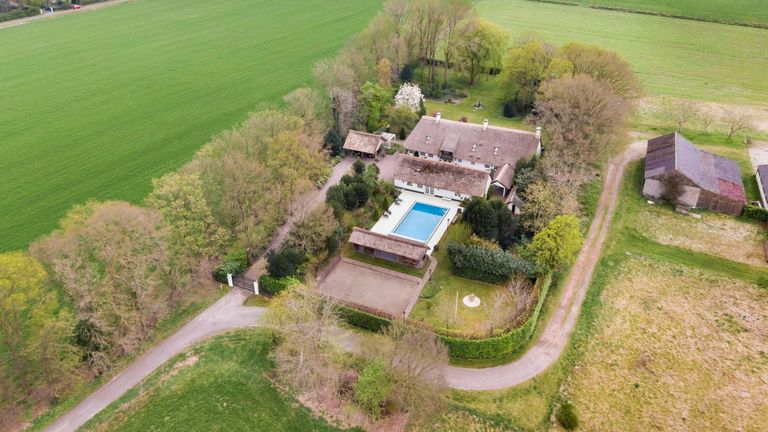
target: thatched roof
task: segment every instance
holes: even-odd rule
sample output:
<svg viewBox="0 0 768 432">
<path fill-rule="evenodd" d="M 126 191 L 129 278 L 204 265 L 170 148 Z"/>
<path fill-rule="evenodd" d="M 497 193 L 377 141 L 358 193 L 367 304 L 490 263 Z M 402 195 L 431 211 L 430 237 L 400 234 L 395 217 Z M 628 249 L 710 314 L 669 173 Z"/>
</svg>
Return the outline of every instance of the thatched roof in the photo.
<svg viewBox="0 0 768 432">
<path fill-rule="evenodd" d="M 451 163 L 431 160 L 410 156 L 403 155 L 393 178 L 403 181 L 461 193 L 472 196 L 484 196 L 487 191 L 489 176 L 487 172 L 464 167 Z"/>
<path fill-rule="evenodd" d="M 454 158 L 499 167 L 506 163 L 514 167 L 518 160 L 527 160 L 536 155 L 539 144 L 539 140 L 534 133 L 520 130 L 491 126 L 484 129 L 483 125 L 446 120 L 424 115 L 405 141 L 406 149 L 422 153 L 438 155 L 442 151 L 453 153 Z"/>
<path fill-rule="evenodd" d="M 371 248 L 413 260 L 419 260 L 423 259 L 428 250 L 427 246 L 418 242 L 398 237 L 381 234 L 360 228 L 354 227 L 349 240 L 350 243 L 365 247 Z"/>
<path fill-rule="evenodd" d="M 647 149 L 644 179 L 655 178 L 671 171 L 676 170 L 702 189 L 735 201 L 746 202 L 746 197 L 739 167 L 734 161 L 713 154 L 702 150 L 691 143 L 680 134 L 676 132 L 649 140 Z"/>
<path fill-rule="evenodd" d="M 504 164 L 499 169 L 498 167 L 493 178 L 493 182 L 497 182 L 503 186 L 508 190 L 512 187 L 514 176 L 515 168 L 508 164 Z"/>
<path fill-rule="evenodd" d="M 382 141 L 382 139 L 380 135 L 357 131 L 350 130 L 344 144 L 343 148 L 346 150 L 360 152 L 368 154 L 375 154 L 379 147 Z"/>
</svg>

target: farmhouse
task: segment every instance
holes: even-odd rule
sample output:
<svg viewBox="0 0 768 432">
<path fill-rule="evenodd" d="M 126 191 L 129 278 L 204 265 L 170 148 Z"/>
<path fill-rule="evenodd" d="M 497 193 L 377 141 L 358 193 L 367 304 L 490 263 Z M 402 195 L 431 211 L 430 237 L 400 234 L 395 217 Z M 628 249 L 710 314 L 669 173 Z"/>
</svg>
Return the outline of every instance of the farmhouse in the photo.
<svg viewBox="0 0 768 432">
<path fill-rule="evenodd" d="M 350 130 L 343 146 L 343 149 L 348 151 L 357 156 L 375 157 L 386 142 L 388 147 L 394 135 L 391 134 L 381 135 L 358 131 Z"/>
<path fill-rule="evenodd" d="M 376 257 L 417 267 L 421 267 L 427 256 L 428 247 L 419 242 L 391 235 L 382 234 L 356 227 L 354 227 L 349 239 L 355 251 Z"/>
<path fill-rule="evenodd" d="M 490 176 L 493 189 L 496 194 L 507 198 L 508 203 L 512 209 L 512 198 L 509 198 L 517 162 L 529 160 L 541 152 L 541 128 L 537 128 L 536 133 L 492 126 L 491 127 L 486 119 L 482 125 L 442 119 L 439 112 L 435 117 L 423 116 L 404 143 L 407 154 L 424 159 L 447 163 L 485 172 Z"/>
<path fill-rule="evenodd" d="M 768 190 L 768 165 L 758 165 L 756 173 L 756 179 L 761 198 L 761 203 L 764 208 L 768 209 L 768 201 L 766 198 L 766 190 Z"/>
<path fill-rule="evenodd" d="M 738 164 L 733 161 L 699 149 L 677 132 L 649 140 L 645 162 L 643 196 L 655 199 L 661 198 L 673 184 L 679 187 L 675 200 L 677 204 L 695 208 L 702 208 L 734 215 L 740 214 L 746 201 L 746 197 Z"/>
<path fill-rule="evenodd" d="M 484 197 L 490 186 L 491 179 L 487 172 L 468 168 L 458 165 L 410 156 L 402 156 L 400 163 L 394 175 L 394 185 L 399 188 L 453 200 L 460 201 L 476 196 Z"/>
</svg>

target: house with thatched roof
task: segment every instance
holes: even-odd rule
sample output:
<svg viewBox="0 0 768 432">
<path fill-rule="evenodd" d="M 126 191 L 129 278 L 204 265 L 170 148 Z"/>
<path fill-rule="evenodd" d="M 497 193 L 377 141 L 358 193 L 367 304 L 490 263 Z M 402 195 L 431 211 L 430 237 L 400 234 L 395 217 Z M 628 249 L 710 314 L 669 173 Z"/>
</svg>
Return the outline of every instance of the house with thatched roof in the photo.
<svg viewBox="0 0 768 432">
<path fill-rule="evenodd" d="M 462 201 L 475 196 L 482 197 L 486 195 L 491 183 L 491 178 L 487 172 L 468 168 L 458 165 L 411 156 L 403 155 L 394 175 L 394 185 L 399 188 L 458 201 Z"/>
<path fill-rule="evenodd" d="M 349 239 L 355 251 L 379 258 L 401 263 L 417 267 L 421 267 L 427 258 L 428 247 L 423 243 L 396 236 L 382 234 L 356 227 L 354 227 Z"/>
<path fill-rule="evenodd" d="M 489 173 L 491 180 L 491 186 L 496 194 L 508 199 L 513 187 L 516 164 L 521 161 L 527 161 L 539 154 L 541 150 L 541 127 L 535 133 L 531 132 L 493 126 L 486 120 L 481 124 L 476 124 L 443 119 L 438 112 L 434 117 L 423 116 L 403 144 L 407 154 L 414 157 L 456 165 Z"/>
<path fill-rule="evenodd" d="M 746 198 L 740 170 L 736 162 L 700 149 L 686 139 L 678 132 L 648 140 L 645 162 L 643 196 L 654 199 L 667 198 L 678 204 L 692 208 L 701 208 L 739 216 L 746 202 Z"/>
</svg>

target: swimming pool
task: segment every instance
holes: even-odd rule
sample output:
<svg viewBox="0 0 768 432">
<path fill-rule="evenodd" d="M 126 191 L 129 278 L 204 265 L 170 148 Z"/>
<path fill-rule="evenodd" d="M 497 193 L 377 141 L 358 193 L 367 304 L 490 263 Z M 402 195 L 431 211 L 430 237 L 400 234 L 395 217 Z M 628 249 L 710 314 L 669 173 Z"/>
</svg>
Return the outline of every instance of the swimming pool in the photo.
<svg viewBox="0 0 768 432">
<path fill-rule="evenodd" d="M 392 232 L 393 234 L 426 243 L 430 238 L 448 211 L 448 209 L 419 202 L 415 202 L 403 218 L 398 224 Z"/>
</svg>

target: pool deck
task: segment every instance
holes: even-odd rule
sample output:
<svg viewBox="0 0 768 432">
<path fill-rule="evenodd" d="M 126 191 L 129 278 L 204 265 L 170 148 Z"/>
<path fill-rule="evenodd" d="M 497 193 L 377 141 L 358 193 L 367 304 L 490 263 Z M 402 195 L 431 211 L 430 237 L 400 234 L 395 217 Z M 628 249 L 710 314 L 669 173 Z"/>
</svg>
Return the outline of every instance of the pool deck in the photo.
<svg viewBox="0 0 768 432">
<path fill-rule="evenodd" d="M 447 209 L 448 211 L 434 231 L 426 244 L 429 248 L 429 255 L 447 230 L 451 222 L 456 216 L 460 207 L 460 202 L 454 201 L 409 191 L 402 191 L 399 197 L 402 202 L 398 204 L 393 203 L 388 209 L 391 213 L 389 217 L 381 217 L 371 229 L 373 232 L 390 235 L 411 208 L 415 202 L 419 202 Z"/>
</svg>

